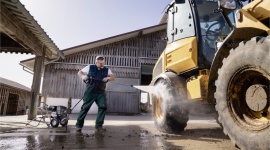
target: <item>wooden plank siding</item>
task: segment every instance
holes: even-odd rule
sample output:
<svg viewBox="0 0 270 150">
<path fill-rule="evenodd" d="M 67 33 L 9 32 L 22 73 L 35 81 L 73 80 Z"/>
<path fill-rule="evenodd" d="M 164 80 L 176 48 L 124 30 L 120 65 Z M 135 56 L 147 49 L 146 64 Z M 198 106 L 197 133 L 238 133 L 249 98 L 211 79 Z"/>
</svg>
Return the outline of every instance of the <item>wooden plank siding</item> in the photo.
<svg viewBox="0 0 270 150">
<path fill-rule="evenodd" d="M 81 99 L 85 90 L 86 86 L 77 75 L 77 71 L 89 64 L 94 64 L 96 55 L 101 55 L 105 57 L 107 67 L 110 68 L 116 77 L 116 81 L 124 81 L 124 79 L 131 79 L 134 81 L 125 80 L 126 85 L 127 84 L 135 83 L 139 85 L 141 76 L 140 72 L 141 68 L 141 64 L 150 64 L 154 65 L 156 61 L 166 46 L 166 41 L 162 40 L 166 35 L 166 30 L 162 30 L 151 33 L 109 44 L 104 45 L 65 56 L 66 58 L 50 64 L 46 65 L 43 82 L 42 95 L 44 96 L 60 98 L 67 98 L 71 97 L 74 99 Z M 115 88 L 110 88 L 112 86 L 116 87 L 118 85 L 109 85 L 109 90 L 106 90 L 108 107 L 108 112 L 138 113 L 139 113 L 140 95 L 140 91 L 133 88 L 133 90 L 126 90 L 125 86 L 120 86 L 123 88 Z"/>
</svg>

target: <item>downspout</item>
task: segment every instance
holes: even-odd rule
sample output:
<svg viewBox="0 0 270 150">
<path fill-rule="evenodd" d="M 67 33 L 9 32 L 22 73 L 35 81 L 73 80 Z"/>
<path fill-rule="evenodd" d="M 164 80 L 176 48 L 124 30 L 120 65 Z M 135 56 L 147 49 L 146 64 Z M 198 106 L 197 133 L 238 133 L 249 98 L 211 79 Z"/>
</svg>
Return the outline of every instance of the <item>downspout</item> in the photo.
<svg viewBox="0 0 270 150">
<path fill-rule="evenodd" d="M 23 66 L 23 70 L 31 74 L 35 74 L 33 72 L 29 71 L 28 70 L 30 70 L 30 69 L 24 66 L 20 63 L 21 66 Z M 29 69 L 27 70 L 25 68 Z"/>
<path fill-rule="evenodd" d="M 58 55 L 57 58 L 50 60 L 49 61 L 44 63 L 44 66 L 51 63 L 56 61 L 59 60 L 61 56 L 60 55 L 58 51 L 57 54 Z M 62 56 L 62 58 L 63 58 L 63 57 Z"/>
</svg>

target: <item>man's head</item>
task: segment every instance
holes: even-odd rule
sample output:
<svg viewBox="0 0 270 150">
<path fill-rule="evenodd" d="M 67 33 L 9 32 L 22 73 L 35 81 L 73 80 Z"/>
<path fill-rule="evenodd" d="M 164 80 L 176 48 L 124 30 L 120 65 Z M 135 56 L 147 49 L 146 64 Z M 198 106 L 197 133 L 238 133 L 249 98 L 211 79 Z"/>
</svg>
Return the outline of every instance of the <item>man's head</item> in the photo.
<svg viewBox="0 0 270 150">
<path fill-rule="evenodd" d="M 105 60 L 103 56 L 97 56 L 96 58 L 96 62 L 95 62 L 98 68 L 103 68 L 105 64 Z"/>
</svg>

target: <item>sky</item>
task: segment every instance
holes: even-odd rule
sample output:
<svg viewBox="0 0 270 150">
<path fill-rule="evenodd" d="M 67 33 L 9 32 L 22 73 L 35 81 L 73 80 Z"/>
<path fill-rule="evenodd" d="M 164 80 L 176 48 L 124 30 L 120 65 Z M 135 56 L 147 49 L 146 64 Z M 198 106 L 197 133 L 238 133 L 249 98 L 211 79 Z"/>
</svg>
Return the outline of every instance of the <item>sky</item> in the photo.
<svg viewBox="0 0 270 150">
<path fill-rule="evenodd" d="M 106 38 L 128 32 L 151 26 L 157 25 L 161 19 L 164 13 L 164 9 L 172 0 L 95 0 L 43 0 L 45 1 L 37 0 L 20 0 L 20 1 L 52 40 L 59 49 L 61 50 L 83 44 Z M 20 54 L 0 53 L 0 77 L 2 77 L 14 81 L 31 88 L 33 75 L 23 70 L 23 66 L 19 65 L 20 61 L 34 57 L 34 55 L 26 54 Z"/>
</svg>

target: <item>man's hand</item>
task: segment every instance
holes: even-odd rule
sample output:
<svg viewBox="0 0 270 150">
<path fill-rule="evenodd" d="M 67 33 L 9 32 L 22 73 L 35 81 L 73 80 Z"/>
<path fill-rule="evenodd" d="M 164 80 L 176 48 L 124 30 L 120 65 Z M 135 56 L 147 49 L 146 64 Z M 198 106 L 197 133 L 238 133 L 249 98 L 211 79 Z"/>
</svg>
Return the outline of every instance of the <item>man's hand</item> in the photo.
<svg viewBox="0 0 270 150">
<path fill-rule="evenodd" d="M 104 82 L 108 82 L 110 78 L 111 77 L 106 77 L 101 80 Z"/>
<path fill-rule="evenodd" d="M 90 78 L 86 75 L 82 75 L 81 78 L 85 81 L 89 79 Z"/>
</svg>

